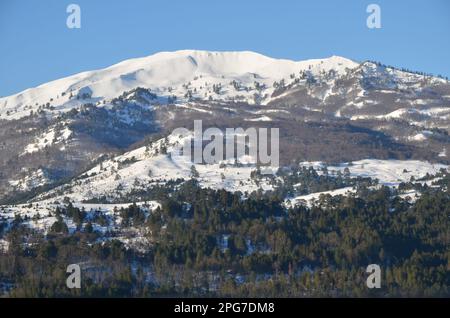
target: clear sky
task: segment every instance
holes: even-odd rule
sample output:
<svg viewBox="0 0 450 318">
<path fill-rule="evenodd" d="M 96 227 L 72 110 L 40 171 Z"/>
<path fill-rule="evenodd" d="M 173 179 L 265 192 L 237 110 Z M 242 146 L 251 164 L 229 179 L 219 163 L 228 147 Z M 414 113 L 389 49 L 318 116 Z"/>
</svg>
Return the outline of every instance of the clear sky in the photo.
<svg viewBox="0 0 450 318">
<path fill-rule="evenodd" d="M 0 96 L 6 96 L 37 85 L 82 71 L 105 67 L 126 59 L 149 55 L 156 52 L 184 49 L 197 49 L 227 51 L 240 50 L 252 50 L 272 57 L 298 60 L 339 55 L 358 60 L 377 60 L 387 64 L 450 77 L 450 1 L 444 0 L 409 1 L 403 0 L 336 0 L 332 1 L 318 0 L 305 1 L 295 0 L 149 0 L 145 1 L 131 0 L 41 0 L 37 1 L 11 0 L 0 0 Z M 381 7 L 381 29 L 369 29 L 366 25 L 366 6 L 374 2 Z M 66 25 L 66 7 L 73 2 L 81 7 L 81 29 L 69 29 Z"/>
</svg>

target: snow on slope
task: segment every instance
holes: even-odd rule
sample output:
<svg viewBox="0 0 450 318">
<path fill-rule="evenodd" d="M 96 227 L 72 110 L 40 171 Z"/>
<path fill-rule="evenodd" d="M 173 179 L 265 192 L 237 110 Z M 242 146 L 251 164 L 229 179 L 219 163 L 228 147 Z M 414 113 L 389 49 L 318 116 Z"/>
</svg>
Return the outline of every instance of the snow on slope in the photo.
<svg viewBox="0 0 450 318">
<path fill-rule="evenodd" d="M 329 195 L 333 196 L 342 195 L 348 195 L 355 192 L 355 190 L 351 187 L 347 187 L 330 191 L 318 192 L 305 195 L 297 196 L 288 200 L 286 200 L 286 206 L 290 207 L 293 206 L 300 204 L 305 204 L 310 207 L 323 195 Z"/>
<path fill-rule="evenodd" d="M 63 143 L 69 139 L 72 135 L 72 131 L 67 127 L 58 132 L 53 127 L 46 132 L 37 138 L 35 142 L 27 145 L 24 153 L 31 153 L 36 152 L 54 144 L 58 144 Z"/>
<path fill-rule="evenodd" d="M 427 174 L 435 174 L 442 169 L 448 169 L 448 166 L 443 164 L 433 164 L 425 161 L 409 160 L 389 160 L 365 159 L 348 163 L 344 163 L 337 166 L 326 166 L 329 171 L 331 170 L 344 172 L 345 168 L 348 168 L 351 176 L 369 177 L 374 179 L 378 179 L 381 184 L 388 186 L 397 186 L 402 182 L 408 182 L 412 176 L 417 179 L 423 177 Z M 300 165 L 307 166 L 311 166 L 317 169 L 323 168 L 323 163 L 319 162 L 305 162 Z"/>
<path fill-rule="evenodd" d="M 26 204 L 10 206 L 1 206 L 0 209 L 1 216 L 5 222 L 6 220 L 9 227 L 16 215 L 20 215 L 22 219 L 26 220 L 23 224 L 30 228 L 40 230 L 46 235 L 57 219 L 54 212 L 58 206 L 64 209 L 64 204 L 60 202 L 56 204 L 48 202 L 38 202 L 33 204 Z M 94 230 L 104 234 L 109 231 L 113 231 L 119 228 L 122 221 L 120 214 L 120 209 L 129 207 L 133 203 L 119 204 L 91 204 L 75 202 L 74 206 L 84 210 L 87 214 L 86 218 L 83 224 L 85 224 L 91 220 Z M 139 206 L 147 215 L 161 205 L 155 201 L 150 201 L 146 202 L 140 202 L 134 203 Z M 64 221 L 68 227 L 69 232 L 73 232 L 77 229 L 72 219 L 62 215 Z M 95 222 L 94 216 L 99 214 L 103 215 L 109 220 L 108 224 L 101 225 Z M 0 251 L 2 242 L 0 240 Z"/>
<path fill-rule="evenodd" d="M 63 202 L 68 198 L 74 202 L 75 206 L 83 207 L 88 211 L 100 211 L 111 217 L 114 221 L 111 226 L 115 226 L 120 223 L 120 218 L 114 208 L 125 207 L 131 203 L 115 204 L 96 204 L 82 203 L 82 201 L 105 196 L 109 199 L 117 199 L 131 191 L 154 186 L 179 178 L 190 179 L 190 171 L 191 163 L 187 160 L 174 159 L 169 155 L 161 154 L 159 150 L 163 144 L 168 145 L 168 153 L 173 153 L 173 145 L 183 140 L 178 137 L 171 135 L 166 140 L 162 139 L 154 143 L 149 147 L 143 147 L 106 161 L 87 172 L 82 176 L 69 184 L 58 188 L 34 199 L 32 208 L 27 205 L 0 207 L 3 211 L 3 215 L 10 219 L 16 214 L 32 218 L 41 215 L 35 220 L 29 221 L 29 225 L 34 228 L 39 228 L 46 231 L 56 219 L 47 213 L 54 210 L 58 202 Z M 349 168 L 351 177 L 361 176 L 378 179 L 381 184 L 392 187 L 396 187 L 402 182 L 410 181 L 412 176 L 417 179 L 429 174 L 434 174 L 443 169 L 449 169 L 446 165 L 410 160 L 387 160 L 365 159 L 350 163 L 345 163 L 335 166 L 328 166 L 328 171 L 332 174 L 338 171 L 344 172 L 344 168 Z M 251 192 L 260 189 L 264 191 L 273 189 L 270 179 L 263 179 L 256 183 L 249 175 L 256 167 L 249 165 L 236 166 L 230 165 L 223 166 L 218 165 L 196 165 L 199 175 L 198 180 L 203 187 L 219 189 L 223 188 L 229 191 Z M 289 207 L 299 204 L 313 205 L 323 195 L 347 195 L 356 191 L 351 187 L 286 198 L 285 205 Z M 311 166 L 319 171 L 324 165 L 320 162 L 303 162 L 301 166 Z M 140 202 L 138 205 L 148 206 L 151 211 L 157 207 L 158 202 Z M 105 232 L 111 228 L 96 226 L 97 231 Z M 415 200 L 416 192 L 402 194 L 403 197 L 410 196 Z M 69 230 L 74 230 L 74 225 L 67 219 Z M 430 185 L 430 181 L 425 182 Z"/>
<path fill-rule="evenodd" d="M 444 119 L 445 120 L 450 118 L 450 107 L 431 107 L 427 109 L 405 108 L 400 108 L 396 110 L 386 114 L 376 115 L 355 115 L 350 118 L 351 120 L 370 119 L 400 119 L 408 115 L 420 115 L 432 118 Z"/>
<path fill-rule="evenodd" d="M 347 167 L 349 169 L 351 177 L 369 177 L 374 179 L 378 179 L 380 184 L 391 187 L 396 187 L 402 182 L 408 182 L 413 176 L 416 180 L 427 175 L 425 174 L 435 174 L 442 169 L 447 169 L 450 167 L 442 164 L 432 164 L 428 162 L 412 160 L 388 160 L 366 159 L 347 163 L 343 163 L 337 166 L 327 166 L 327 170 L 332 174 L 340 170 L 342 174 Z M 349 195 L 356 192 L 356 188 L 346 187 L 328 191 L 314 193 L 286 198 L 285 203 L 286 207 L 290 207 L 301 204 L 312 207 L 322 195 L 329 195 L 333 196 L 342 195 Z M 312 167 L 320 173 L 320 169 L 324 167 L 323 162 L 302 162 L 300 166 Z M 410 202 L 413 202 L 419 195 L 416 190 L 411 190 L 399 196 L 403 198 L 410 197 Z M 431 186 L 431 181 L 425 181 L 425 183 Z"/>
<path fill-rule="evenodd" d="M 46 184 L 51 183 L 51 181 L 45 171 L 41 169 L 39 169 L 35 171 L 28 171 L 26 176 L 20 179 L 14 180 L 10 180 L 9 183 L 13 188 L 19 191 L 27 191 L 32 189 Z"/>
<path fill-rule="evenodd" d="M 347 59 L 335 56 L 325 59 L 306 60 L 297 62 L 288 60 L 270 58 L 254 52 L 215 52 L 187 50 L 173 52 L 162 52 L 146 57 L 127 60 L 104 69 L 85 72 L 50 82 L 8 97 L 0 98 L 0 118 L 12 119 L 19 118 L 39 109 L 52 107 L 51 112 L 66 111 L 84 103 L 91 102 L 95 103 L 104 100 L 108 101 L 126 91 L 139 87 L 149 88 L 159 96 L 169 96 L 174 95 L 182 99 L 189 92 L 195 97 L 206 99 L 210 97 L 214 99 L 229 99 L 237 96 L 251 102 L 256 91 L 255 86 L 255 81 L 265 85 L 264 95 L 270 96 L 274 89 L 272 85 L 276 81 L 284 80 L 289 81 L 290 75 L 302 71 L 318 74 L 322 71 L 334 70 L 338 76 L 347 70 L 356 67 L 360 64 Z M 212 85 L 221 85 L 220 92 L 214 90 Z M 236 87 L 229 82 L 239 83 Z"/>
<path fill-rule="evenodd" d="M 165 139 L 159 140 L 146 147 L 142 147 L 106 161 L 87 172 L 67 185 L 61 186 L 50 192 L 37 197 L 34 201 L 46 200 L 50 202 L 61 200 L 67 196 L 76 202 L 104 196 L 113 200 L 121 197 L 135 190 L 144 189 L 165 183 L 170 180 L 184 179 L 188 181 L 191 177 L 191 161 L 184 157 L 176 157 L 174 146 L 183 142 L 183 137 L 170 135 Z M 434 174 L 443 169 L 449 169 L 446 165 L 413 160 L 388 160 L 366 159 L 349 163 L 345 163 L 335 166 L 327 166 L 331 173 L 348 169 L 352 177 L 359 176 L 378 179 L 381 184 L 388 186 L 396 187 L 402 182 L 409 182 L 412 176 L 417 179 L 429 174 Z M 269 178 L 257 181 L 251 178 L 251 172 L 255 170 L 255 166 L 251 164 L 245 164 L 247 158 L 240 158 L 239 162 L 244 163 L 236 166 L 230 162 L 223 162 L 219 164 L 210 164 L 194 165 L 199 174 L 197 179 L 202 187 L 232 191 L 251 192 L 260 189 L 266 191 L 274 188 Z M 294 198 L 295 203 L 304 200 L 317 199 L 321 193 L 314 193 L 306 196 Z M 324 165 L 320 162 L 303 162 L 301 166 L 311 166 L 319 171 Z M 332 195 L 342 194 L 352 190 L 347 188 L 326 192 Z M 167 145 L 167 154 L 162 154 L 160 149 L 163 145 Z"/>
<path fill-rule="evenodd" d="M 85 173 L 77 179 L 66 185 L 59 187 L 54 190 L 37 197 L 34 201 L 46 200 L 50 202 L 68 197 L 77 202 L 105 196 L 109 199 L 116 199 L 124 196 L 132 191 L 144 189 L 165 183 L 170 180 L 182 179 L 187 180 L 191 179 L 191 172 L 192 162 L 184 156 L 178 156 L 175 146 L 183 143 L 185 138 L 191 138 L 191 136 L 182 137 L 172 134 L 149 145 L 137 149 L 103 162 Z M 240 165 L 235 165 L 230 160 L 215 164 L 196 164 L 195 167 L 199 175 L 197 179 L 201 186 L 216 189 L 225 189 L 231 191 L 252 192 L 259 189 L 266 190 L 271 190 L 273 186 L 263 180 L 257 184 L 249 175 L 256 169 L 255 165 L 249 163 L 249 155 L 239 158 Z M 167 154 L 160 149 L 165 145 Z M 63 194 L 59 194 L 63 188 Z"/>
</svg>

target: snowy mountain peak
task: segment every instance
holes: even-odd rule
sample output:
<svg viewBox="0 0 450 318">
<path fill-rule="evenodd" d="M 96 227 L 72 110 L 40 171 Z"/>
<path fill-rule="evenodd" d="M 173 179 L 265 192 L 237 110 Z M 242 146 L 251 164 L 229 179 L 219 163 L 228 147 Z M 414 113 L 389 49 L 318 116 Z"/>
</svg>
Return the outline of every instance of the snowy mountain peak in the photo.
<svg viewBox="0 0 450 318">
<path fill-rule="evenodd" d="M 339 69 L 343 67 L 352 68 L 359 65 L 353 61 L 339 56 L 333 56 L 323 59 L 315 59 L 300 61 L 294 61 L 286 59 L 276 59 L 251 51 L 213 51 L 191 50 L 180 50 L 171 52 L 162 52 L 146 57 L 127 60 L 112 66 L 106 69 L 115 69 L 118 67 L 134 68 L 136 69 L 152 67 L 160 63 L 166 64 L 167 66 L 185 62 L 190 63 L 198 68 L 196 72 L 207 72 L 216 73 L 217 75 L 254 73 L 263 72 L 259 75 L 265 75 L 269 77 L 275 77 L 277 73 L 280 75 L 286 75 L 285 72 L 293 72 L 308 69 L 310 66 L 315 67 L 322 64 L 322 69 L 331 68 Z"/>
<path fill-rule="evenodd" d="M 37 111 L 66 111 L 88 102 L 94 104 L 103 101 L 108 101 L 118 96 L 122 93 L 138 87 L 149 88 L 159 96 L 163 97 L 174 96 L 178 98 L 188 98 L 228 100 L 238 97 L 247 102 L 252 102 L 256 93 L 261 94 L 260 102 L 272 94 L 271 90 L 262 94 L 261 89 L 272 87 L 275 81 L 288 81 L 293 75 L 297 75 L 301 72 L 307 72 L 314 75 L 332 70 L 338 75 L 345 73 L 347 69 L 353 69 L 360 64 L 342 57 L 334 56 L 329 58 L 298 61 L 271 58 L 258 53 L 248 51 L 236 52 L 216 52 L 193 50 L 182 50 L 173 52 L 161 52 L 145 57 L 127 60 L 103 69 L 85 72 L 57 80 L 32 88 L 11 96 L 0 99 L 0 118 L 7 119 L 21 118 Z M 255 82 L 259 83 L 258 87 L 259 91 L 255 91 Z"/>
<path fill-rule="evenodd" d="M 337 56 L 321 59 L 298 61 L 271 58 L 254 52 L 217 52 L 185 50 L 173 52 L 162 52 L 146 57 L 127 60 L 103 69 L 86 72 L 60 79 L 0 100 L 0 135 L 7 136 L 2 144 L 0 191 L 12 195 L 61 182 L 64 178 L 80 175 L 93 165 L 104 161 L 104 157 L 137 147 L 156 137 L 166 136 L 177 127 L 190 127 L 194 119 L 202 119 L 210 125 L 218 123 L 224 127 L 270 126 L 282 128 L 285 133 L 280 142 L 282 164 L 292 163 L 296 160 L 326 160 L 335 162 L 366 158 L 406 158 L 410 157 L 443 161 L 448 159 L 450 99 L 450 83 L 438 78 L 385 66 L 379 63 L 369 62 L 359 63 Z M 176 174 L 181 166 L 173 167 L 169 157 L 144 158 L 134 164 L 140 165 L 166 167 L 162 169 L 151 168 L 154 174 L 143 181 L 187 177 L 188 173 Z M 135 173 L 132 180 L 111 170 L 106 174 L 98 172 L 98 178 L 115 178 L 108 184 L 119 186 L 125 179 L 134 184 Z M 346 149 L 339 152 L 334 149 Z"/>
</svg>

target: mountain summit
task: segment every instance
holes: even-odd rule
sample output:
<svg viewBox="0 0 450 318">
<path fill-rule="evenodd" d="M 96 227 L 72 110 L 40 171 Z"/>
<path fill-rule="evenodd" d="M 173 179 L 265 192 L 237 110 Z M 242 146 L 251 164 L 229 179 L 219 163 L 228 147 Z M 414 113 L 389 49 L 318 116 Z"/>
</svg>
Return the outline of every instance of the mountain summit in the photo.
<svg viewBox="0 0 450 318">
<path fill-rule="evenodd" d="M 77 187 L 88 189 L 86 182 L 92 180 L 90 194 L 84 194 L 87 199 L 106 195 L 98 184 L 105 181 L 114 195 L 124 195 L 117 188 L 128 189 L 143 175 L 156 184 L 163 180 L 188 177 L 189 173 L 172 164 L 171 158 L 160 155 L 172 145 L 161 142 L 170 138 L 173 128 L 192 127 L 194 119 L 204 120 L 204 129 L 213 126 L 222 128 L 256 126 L 280 128 L 280 164 L 285 166 L 304 161 L 320 161 L 335 163 L 371 159 L 407 159 L 424 160 L 448 164 L 448 150 L 450 146 L 450 83 L 445 79 L 391 67 L 375 62 L 359 63 L 339 56 L 302 61 L 275 59 L 253 52 L 216 52 L 184 50 L 173 52 L 162 52 L 146 57 L 127 60 L 104 69 L 85 72 L 47 83 L 0 100 L 0 202 L 15 202 L 34 199 L 37 194 L 70 196 L 71 192 L 83 193 Z M 255 183 L 244 178 L 255 167 L 248 167 L 237 177 L 223 173 L 223 186 L 254 189 Z M 197 170 L 211 177 L 211 171 L 218 172 L 217 167 L 205 166 Z M 126 150 L 132 155 L 121 157 Z M 115 171 L 104 171 L 107 166 Z M 57 192 L 47 192 L 55 187 Z M 148 154 L 153 148 L 154 156 Z"/>
<path fill-rule="evenodd" d="M 32 88 L 11 96 L 0 99 L 0 118 L 18 118 L 29 114 L 30 110 L 35 110 L 40 106 L 50 105 L 59 110 L 63 111 L 84 103 L 89 99 L 94 102 L 109 100 L 118 96 L 122 92 L 131 90 L 138 87 L 148 88 L 160 96 L 175 96 L 182 99 L 186 94 L 201 98 L 209 98 L 216 99 L 218 87 L 231 82 L 245 86 L 252 85 L 256 82 L 271 88 L 275 81 L 287 81 L 294 75 L 304 72 L 315 75 L 333 70 L 338 75 L 344 74 L 346 70 L 355 68 L 360 64 L 345 58 L 334 56 L 329 58 L 298 61 L 271 58 L 257 53 L 247 51 L 239 52 L 215 52 L 192 50 L 182 50 L 173 52 L 162 52 L 146 57 L 127 60 L 103 69 L 85 72 L 57 80 Z M 253 93 L 249 94 L 234 89 L 230 92 L 223 92 L 221 99 L 229 98 L 239 95 L 244 95 L 246 100 L 252 99 Z M 83 99 L 79 102 L 72 100 L 74 96 Z M 185 88 L 188 84 L 192 89 L 190 94 Z"/>
</svg>

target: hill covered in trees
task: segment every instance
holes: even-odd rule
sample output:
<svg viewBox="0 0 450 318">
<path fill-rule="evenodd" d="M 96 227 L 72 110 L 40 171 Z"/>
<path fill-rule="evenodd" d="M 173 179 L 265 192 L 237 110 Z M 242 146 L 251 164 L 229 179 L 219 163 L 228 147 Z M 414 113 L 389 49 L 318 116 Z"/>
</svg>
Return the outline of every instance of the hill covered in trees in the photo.
<svg viewBox="0 0 450 318">
<path fill-rule="evenodd" d="M 400 189 L 415 188 L 422 194 L 415 202 L 399 194 L 397 190 L 382 186 L 374 186 L 373 180 L 358 180 L 356 194 L 344 196 L 322 195 L 312 207 L 301 205 L 287 208 L 284 201 L 285 187 L 269 193 L 255 192 L 245 199 L 240 192 L 233 193 L 222 190 L 202 189 L 194 179 L 185 183 L 153 190 L 148 198 L 158 199 L 160 206 L 148 214 L 135 204 L 120 210 L 123 224 L 139 227 L 149 241 L 143 249 L 130 248 L 122 241 L 113 237 L 106 238 L 96 231 L 91 222 L 83 222 L 83 211 L 68 204 L 56 212 L 60 217 L 46 235 L 30 229 L 18 218 L 9 228 L 2 226 L 0 232 L 10 248 L 0 255 L 0 286 L 7 297 L 70 297 L 74 296 L 99 297 L 209 296 L 242 297 L 310 297 L 322 296 L 341 297 L 349 296 L 392 297 L 397 296 L 446 297 L 450 295 L 449 255 L 450 176 L 442 171 L 438 178 L 427 176 L 428 180 L 434 180 L 432 187 L 413 181 L 401 185 Z M 82 288 L 71 290 L 65 286 L 67 264 L 78 263 L 82 269 Z M 370 264 L 379 264 L 382 271 L 381 289 L 367 289 L 365 268 Z M 310 170 L 296 176 L 312 187 L 332 187 L 332 177 L 319 178 Z M 75 232 L 69 233 L 61 216 L 68 216 L 80 224 Z M 344 178 L 340 182 L 356 183 Z"/>
</svg>

